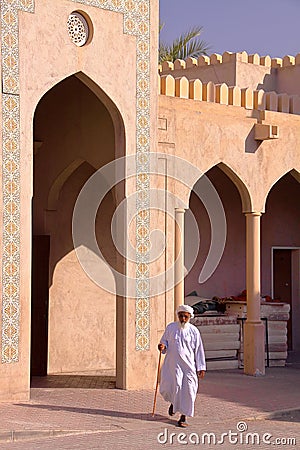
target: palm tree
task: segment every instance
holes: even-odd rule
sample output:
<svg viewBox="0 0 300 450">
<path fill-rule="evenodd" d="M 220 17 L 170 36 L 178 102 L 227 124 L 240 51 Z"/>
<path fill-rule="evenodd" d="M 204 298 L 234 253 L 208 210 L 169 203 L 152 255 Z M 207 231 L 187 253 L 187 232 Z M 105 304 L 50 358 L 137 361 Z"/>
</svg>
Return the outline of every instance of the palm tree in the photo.
<svg viewBox="0 0 300 450">
<path fill-rule="evenodd" d="M 169 61 L 173 62 L 177 59 L 181 59 L 185 60 L 189 57 L 194 57 L 196 58 L 201 55 L 207 55 L 210 47 L 207 43 L 199 38 L 200 34 L 202 33 L 203 27 L 195 26 L 175 39 L 170 45 L 160 42 L 159 47 L 159 63 L 162 63 L 164 61 Z M 160 32 L 162 29 L 165 24 L 160 24 Z"/>
</svg>

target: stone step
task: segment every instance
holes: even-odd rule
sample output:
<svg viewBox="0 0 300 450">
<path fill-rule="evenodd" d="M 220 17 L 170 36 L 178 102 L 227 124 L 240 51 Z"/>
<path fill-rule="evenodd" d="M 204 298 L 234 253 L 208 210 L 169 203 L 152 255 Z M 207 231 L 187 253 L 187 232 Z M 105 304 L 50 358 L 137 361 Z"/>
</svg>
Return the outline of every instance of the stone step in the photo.
<svg viewBox="0 0 300 450">
<path fill-rule="evenodd" d="M 290 305 L 286 303 L 268 303 L 270 304 L 265 304 L 261 305 L 261 311 L 262 317 L 268 317 L 268 314 L 279 313 L 289 313 L 290 309 Z"/>
<path fill-rule="evenodd" d="M 222 361 L 207 361 L 207 370 L 230 369 L 234 369 L 239 367 L 239 364 L 238 360 L 224 360 Z"/>
<path fill-rule="evenodd" d="M 208 350 L 210 351 L 206 351 L 205 354 L 206 359 L 225 358 L 233 358 L 237 357 L 237 350 Z"/>
<path fill-rule="evenodd" d="M 281 343 L 275 344 L 277 343 L 271 343 L 273 344 L 269 344 L 269 352 L 286 352 L 287 350 L 287 344 L 285 343 Z M 241 343 L 241 350 L 239 351 L 243 351 L 243 343 Z"/>
<path fill-rule="evenodd" d="M 268 321 L 268 330 L 286 330 L 287 325 L 286 321 Z"/>
<path fill-rule="evenodd" d="M 287 327 L 285 330 L 275 329 L 269 329 L 268 327 L 268 335 L 271 336 L 286 336 L 287 334 Z"/>
<path fill-rule="evenodd" d="M 213 333 L 215 334 L 234 333 L 238 333 L 240 330 L 240 325 L 238 324 L 227 324 L 223 325 L 198 325 L 197 327 L 202 335 L 203 334 Z"/>
<path fill-rule="evenodd" d="M 217 333 L 215 334 L 211 333 L 207 333 L 207 334 L 202 332 L 201 335 L 203 342 L 209 342 L 224 341 L 228 342 L 229 341 L 239 341 L 240 339 L 240 334 L 238 333 Z"/>
<path fill-rule="evenodd" d="M 286 363 L 286 360 L 269 360 L 269 367 L 285 367 Z M 245 367 L 244 366 L 243 361 L 239 361 L 238 367 L 241 368 Z M 265 365 L 267 368 L 267 360 L 265 360 Z"/>
<path fill-rule="evenodd" d="M 271 335 L 273 336 L 268 336 L 268 340 L 269 344 L 277 344 L 286 343 L 287 341 L 287 336 L 285 335 Z"/>
<path fill-rule="evenodd" d="M 191 323 L 195 325 L 196 326 L 206 326 L 215 325 L 222 326 L 226 325 L 237 324 L 237 315 L 217 316 L 209 316 L 201 315 L 197 316 L 197 314 L 192 320 L 191 318 Z"/>
<path fill-rule="evenodd" d="M 205 351 L 216 350 L 238 350 L 240 347 L 240 341 L 233 341 L 227 342 L 221 341 L 218 341 L 214 342 L 203 342 Z"/>
<path fill-rule="evenodd" d="M 282 360 L 287 358 L 287 352 L 269 352 L 269 359 L 276 360 Z M 239 358 L 239 359 L 243 360 L 244 358 L 244 353 L 245 352 L 242 351 L 238 352 Z M 267 352 L 265 352 L 265 358 L 267 358 Z"/>
</svg>

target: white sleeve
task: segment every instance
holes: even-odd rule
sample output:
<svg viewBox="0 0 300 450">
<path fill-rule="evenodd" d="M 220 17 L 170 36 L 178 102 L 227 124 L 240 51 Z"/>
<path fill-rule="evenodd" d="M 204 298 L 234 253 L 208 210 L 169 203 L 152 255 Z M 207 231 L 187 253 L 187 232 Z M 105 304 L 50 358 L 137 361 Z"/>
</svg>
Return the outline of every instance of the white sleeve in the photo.
<svg viewBox="0 0 300 450">
<path fill-rule="evenodd" d="M 166 348 L 162 351 L 162 354 L 165 354 L 167 350 L 168 346 L 168 334 L 169 336 L 168 329 L 168 325 L 167 328 L 166 328 L 164 333 L 160 341 L 160 343 L 164 344 Z"/>
<path fill-rule="evenodd" d="M 206 371 L 206 365 L 204 349 L 200 333 L 198 329 L 197 330 L 196 337 L 195 356 L 196 370 L 199 371 L 203 370 Z"/>
</svg>

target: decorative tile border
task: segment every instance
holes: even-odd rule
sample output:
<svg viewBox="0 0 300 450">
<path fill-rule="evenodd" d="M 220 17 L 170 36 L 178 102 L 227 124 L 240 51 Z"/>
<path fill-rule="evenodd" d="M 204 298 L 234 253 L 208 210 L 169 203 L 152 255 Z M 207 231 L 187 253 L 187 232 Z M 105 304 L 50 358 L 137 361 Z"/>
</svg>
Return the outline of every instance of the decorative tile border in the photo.
<svg viewBox="0 0 300 450">
<path fill-rule="evenodd" d="M 34 12 L 34 0 L 1 0 L 1 49 L 2 59 L 1 63 L 2 77 L 2 171 L 3 212 L 2 216 L 3 220 L 2 243 L 3 251 L 2 264 L 2 335 L 1 358 L 2 363 L 10 363 L 17 362 L 19 357 L 20 288 L 20 162 L 20 146 L 19 129 L 20 125 L 19 104 L 19 82 L 18 11 Z"/>
<path fill-rule="evenodd" d="M 19 285 L 20 269 L 20 160 L 19 71 L 19 55 L 18 10 L 34 13 L 34 0 L 0 0 L 1 11 L 2 91 L 2 116 L 3 128 L 2 132 L 3 160 L 3 233 L 2 304 L 2 363 L 10 363 L 17 362 L 19 358 L 20 289 Z M 150 216 L 149 207 L 149 174 L 150 126 L 150 0 L 70 0 L 75 2 L 117 12 L 124 13 L 124 33 L 137 36 L 137 85 L 136 126 L 137 198 L 136 253 L 137 257 L 136 282 L 136 350 L 148 350 L 150 345 L 149 251 Z"/>
</svg>

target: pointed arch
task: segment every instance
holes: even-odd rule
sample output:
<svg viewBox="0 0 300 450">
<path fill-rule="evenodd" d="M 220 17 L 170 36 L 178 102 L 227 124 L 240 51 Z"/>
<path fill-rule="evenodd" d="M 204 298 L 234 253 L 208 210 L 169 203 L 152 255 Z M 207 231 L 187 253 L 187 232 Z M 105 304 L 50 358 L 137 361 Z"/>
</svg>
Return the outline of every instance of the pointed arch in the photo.
<svg viewBox="0 0 300 450">
<path fill-rule="evenodd" d="M 263 209 L 265 210 L 266 203 L 269 195 L 272 189 L 278 181 L 282 179 L 284 177 L 289 174 L 297 181 L 300 182 L 300 172 L 296 169 L 292 168 L 283 173 L 278 177 L 274 180 L 272 182 L 267 189 L 267 191 L 263 200 Z"/>
<path fill-rule="evenodd" d="M 57 177 L 53 183 L 49 191 L 48 198 L 47 206 L 47 210 L 52 211 L 57 209 L 57 204 L 59 197 L 60 192 L 67 180 L 84 162 L 84 160 L 80 158 L 77 158 L 70 163 Z"/>
<path fill-rule="evenodd" d="M 245 184 L 242 180 L 240 176 L 235 172 L 229 166 L 223 162 L 219 163 L 215 165 L 220 168 L 229 178 L 234 184 L 238 190 L 239 193 L 241 198 L 242 204 L 242 209 L 244 213 L 247 212 L 251 212 L 252 210 L 252 202 L 250 194 L 248 189 Z"/>
</svg>

